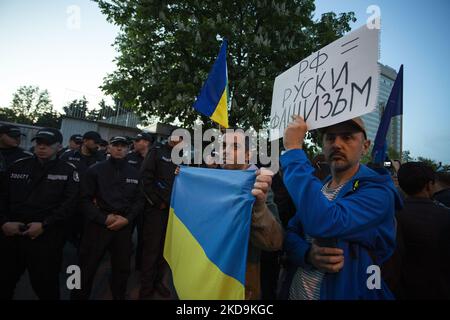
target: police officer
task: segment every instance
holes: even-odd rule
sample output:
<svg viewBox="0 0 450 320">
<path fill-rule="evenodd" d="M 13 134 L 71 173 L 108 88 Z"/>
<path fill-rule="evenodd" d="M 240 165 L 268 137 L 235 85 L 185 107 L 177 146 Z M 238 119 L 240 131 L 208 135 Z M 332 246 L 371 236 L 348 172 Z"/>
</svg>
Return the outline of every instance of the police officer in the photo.
<svg viewBox="0 0 450 320">
<path fill-rule="evenodd" d="M 23 135 L 18 127 L 11 125 L 3 124 L 5 125 L 0 125 L 0 173 L 6 171 L 7 168 L 15 161 L 22 158 L 31 156 L 33 153 L 26 151 L 19 147 L 21 141 L 21 137 Z"/>
<path fill-rule="evenodd" d="M 109 157 L 108 150 L 108 146 L 109 144 L 107 140 L 101 139 L 98 144 L 99 145 L 98 152 L 103 158 L 103 159 L 107 159 L 108 155 Z"/>
<path fill-rule="evenodd" d="M 140 299 L 148 299 L 152 298 L 154 293 L 157 293 L 164 297 L 168 297 L 170 294 L 167 283 L 163 285 L 164 279 L 164 275 L 167 271 L 168 267 L 162 256 L 169 211 L 171 194 L 175 175 L 176 166 L 171 159 L 172 148 L 182 141 L 181 137 L 171 134 L 167 144 L 154 146 L 149 152 L 143 163 L 141 170 L 141 183 L 146 201 L 146 206 L 144 210 L 143 243 L 143 251 L 141 273 L 141 278 Z"/>
<path fill-rule="evenodd" d="M 59 272 L 61 261 L 63 242 L 63 230 L 61 225 L 70 215 L 78 194 L 79 182 L 77 171 L 73 165 L 56 157 L 57 151 L 61 149 L 62 135 L 57 129 L 49 128 L 39 129 L 33 140 L 35 142 L 34 155 L 16 161 L 6 172 L 6 179 L 2 179 L 0 189 L 0 299 L 12 299 L 16 285 L 24 271 L 28 270 L 32 286 L 39 299 L 59 299 Z"/>
<path fill-rule="evenodd" d="M 133 165 L 135 167 L 140 170 L 142 164 L 148 152 L 152 145 L 154 140 L 151 134 L 146 132 L 142 132 L 137 135 L 133 140 L 134 140 L 133 144 L 134 148 L 133 150 L 129 152 L 126 158 L 129 164 Z"/>
<path fill-rule="evenodd" d="M 61 157 L 62 159 L 72 163 L 76 166 L 82 179 L 87 169 L 92 165 L 98 162 L 105 160 L 105 156 L 98 152 L 99 144 L 102 140 L 100 134 L 94 131 L 89 131 L 84 134 L 81 146 L 78 150 L 71 150 L 64 153 Z"/>
<path fill-rule="evenodd" d="M 129 164 L 140 170 L 142 164 L 153 142 L 153 137 L 150 133 L 144 132 L 140 132 L 133 140 L 133 144 L 134 148 L 127 155 L 126 159 Z M 135 256 L 135 264 L 136 270 L 140 270 L 141 266 L 142 257 L 143 227 L 143 215 L 139 215 L 135 222 L 136 222 L 137 240 L 137 244 Z"/>
<path fill-rule="evenodd" d="M 139 171 L 124 160 L 128 150 L 127 138 L 118 136 L 111 139 L 109 149 L 111 155 L 109 159 L 96 164 L 88 169 L 85 178 L 82 183 L 81 194 L 81 208 L 85 216 L 86 220 L 80 251 L 81 289 L 72 291 L 72 299 L 89 299 L 95 274 L 102 259 L 108 249 L 111 255 L 112 273 L 111 290 L 114 299 L 125 299 L 128 278 L 130 270 L 132 225 L 135 218 L 143 210 L 144 202 L 143 196 L 138 187 Z"/>
<path fill-rule="evenodd" d="M 71 136 L 69 140 L 68 146 L 65 147 L 58 152 L 58 156 L 60 156 L 66 152 L 68 151 L 79 150 L 82 144 L 83 140 L 83 136 L 79 134 L 75 134 Z"/>
<path fill-rule="evenodd" d="M 92 165 L 101 161 L 105 160 L 105 155 L 99 152 L 98 153 L 99 144 L 102 140 L 100 134 L 94 131 L 89 131 L 84 134 L 81 146 L 79 150 L 70 150 L 61 155 L 61 159 L 62 159 L 71 163 L 76 167 L 80 177 L 80 181 L 82 181 L 88 168 Z M 83 217 L 78 207 L 74 216 L 72 216 L 66 227 L 67 236 L 69 241 L 77 248 L 79 248 L 83 224 Z"/>
</svg>

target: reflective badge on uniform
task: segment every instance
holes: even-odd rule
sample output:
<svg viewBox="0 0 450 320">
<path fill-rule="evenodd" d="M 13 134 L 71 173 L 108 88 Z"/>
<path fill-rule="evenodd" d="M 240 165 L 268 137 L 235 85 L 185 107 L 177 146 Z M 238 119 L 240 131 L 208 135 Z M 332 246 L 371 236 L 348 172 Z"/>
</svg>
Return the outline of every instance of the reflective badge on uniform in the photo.
<svg viewBox="0 0 450 320">
<path fill-rule="evenodd" d="M 75 182 L 79 182 L 79 176 L 77 171 L 74 171 L 73 174 L 73 179 Z"/>
<path fill-rule="evenodd" d="M 138 184 L 138 180 L 136 179 L 126 178 L 126 183 L 137 184 Z"/>
<path fill-rule="evenodd" d="M 69 178 L 68 177 L 67 175 L 62 175 L 48 174 L 47 178 L 48 180 L 59 181 L 65 181 Z"/>
<path fill-rule="evenodd" d="M 28 179 L 29 175 L 27 174 L 15 173 L 11 173 L 10 178 L 13 179 Z"/>
</svg>

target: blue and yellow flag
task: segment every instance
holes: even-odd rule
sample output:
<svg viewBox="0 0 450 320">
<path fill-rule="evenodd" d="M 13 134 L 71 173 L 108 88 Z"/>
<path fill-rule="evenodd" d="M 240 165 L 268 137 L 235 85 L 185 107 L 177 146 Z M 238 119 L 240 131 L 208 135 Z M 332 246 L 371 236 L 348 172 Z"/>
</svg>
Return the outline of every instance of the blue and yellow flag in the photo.
<svg viewBox="0 0 450 320">
<path fill-rule="evenodd" d="M 203 299 L 207 300 L 224 299 L 245 299 L 245 276 L 252 207 L 255 199 L 251 192 L 255 179 L 255 171 L 238 171 L 182 167 L 174 183 L 164 249 L 164 257 L 168 263 L 172 272 L 173 282 L 179 299 Z"/>
<path fill-rule="evenodd" d="M 229 99 L 228 94 L 228 82 L 226 58 L 227 46 L 227 41 L 224 39 L 218 56 L 198 97 L 193 106 L 197 111 L 207 116 L 212 120 L 224 127 L 228 129 L 228 103 Z"/>
</svg>

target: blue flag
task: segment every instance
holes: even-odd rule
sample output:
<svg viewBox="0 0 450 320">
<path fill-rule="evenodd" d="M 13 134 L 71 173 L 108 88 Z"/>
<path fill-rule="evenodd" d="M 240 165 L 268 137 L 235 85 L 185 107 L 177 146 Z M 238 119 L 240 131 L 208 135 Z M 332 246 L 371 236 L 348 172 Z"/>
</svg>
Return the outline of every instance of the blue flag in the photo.
<svg viewBox="0 0 450 320">
<path fill-rule="evenodd" d="M 164 257 L 168 263 L 172 273 L 174 286 L 180 299 L 245 299 L 245 276 L 252 207 L 255 199 L 251 192 L 256 177 L 254 171 L 241 171 L 182 167 L 175 180 L 172 196 L 164 249 Z"/>
<path fill-rule="evenodd" d="M 402 64 L 399 71 L 395 81 L 383 114 L 381 120 L 376 136 L 372 152 L 372 158 L 374 163 L 380 163 L 384 161 L 386 157 L 387 149 L 386 137 L 390 124 L 392 117 L 403 114 L 403 66 Z"/>
</svg>

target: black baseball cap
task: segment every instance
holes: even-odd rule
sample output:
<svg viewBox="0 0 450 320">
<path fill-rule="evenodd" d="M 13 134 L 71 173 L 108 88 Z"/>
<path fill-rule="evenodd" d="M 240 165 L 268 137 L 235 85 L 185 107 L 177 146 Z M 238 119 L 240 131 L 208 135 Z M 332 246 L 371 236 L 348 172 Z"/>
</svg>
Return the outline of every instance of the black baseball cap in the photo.
<svg viewBox="0 0 450 320">
<path fill-rule="evenodd" d="M 144 132 L 137 134 L 135 138 L 134 139 L 135 141 L 144 140 L 148 141 L 152 143 L 154 140 L 153 136 L 150 133 Z"/>
<path fill-rule="evenodd" d="M 11 137 L 16 138 L 22 136 L 20 135 L 24 136 L 26 135 L 22 134 L 20 130 L 17 126 L 4 124 L 0 126 L 0 134 L 6 134 Z"/>
<path fill-rule="evenodd" d="M 120 136 L 116 136 L 111 138 L 109 143 L 112 144 L 123 144 L 128 146 L 129 145 L 129 141 L 126 137 Z"/>
<path fill-rule="evenodd" d="M 80 134 L 75 134 L 71 136 L 70 139 L 71 140 L 79 144 L 81 144 L 83 140 L 83 136 Z"/>
<path fill-rule="evenodd" d="M 42 140 L 51 145 L 51 144 L 58 143 L 62 143 L 63 137 L 61 133 L 58 129 L 52 128 L 42 128 L 36 133 L 35 137 L 33 137 L 31 141 L 38 140 Z"/>
<path fill-rule="evenodd" d="M 85 133 L 82 138 L 84 139 L 93 140 L 97 143 L 100 143 L 102 139 L 99 133 L 94 131 L 89 131 Z"/>
<path fill-rule="evenodd" d="M 109 143 L 107 143 L 109 142 L 103 139 L 101 139 L 99 143 L 100 146 L 104 147 L 108 146 Z"/>
</svg>

